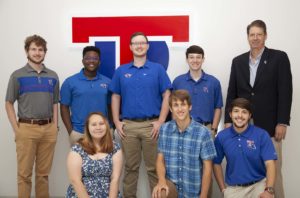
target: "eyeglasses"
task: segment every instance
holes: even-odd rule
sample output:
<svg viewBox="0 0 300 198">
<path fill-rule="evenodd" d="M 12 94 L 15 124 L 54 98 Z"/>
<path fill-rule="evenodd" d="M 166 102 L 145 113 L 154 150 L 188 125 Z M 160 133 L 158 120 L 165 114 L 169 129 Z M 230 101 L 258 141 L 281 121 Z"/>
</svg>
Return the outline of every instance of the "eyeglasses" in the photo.
<svg viewBox="0 0 300 198">
<path fill-rule="evenodd" d="M 148 44 L 148 42 L 132 42 L 131 45 L 137 46 L 142 45 L 140 46 Z"/>
<path fill-rule="evenodd" d="M 84 60 L 87 61 L 99 61 L 99 58 L 97 57 L 84 57 Z"/>
</svg>

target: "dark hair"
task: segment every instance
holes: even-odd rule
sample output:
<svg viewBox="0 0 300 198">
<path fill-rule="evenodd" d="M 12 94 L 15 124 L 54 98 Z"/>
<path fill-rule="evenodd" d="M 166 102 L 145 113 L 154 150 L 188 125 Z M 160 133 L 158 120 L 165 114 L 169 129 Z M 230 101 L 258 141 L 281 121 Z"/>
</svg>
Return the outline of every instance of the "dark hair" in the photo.
<svg viewBox="0 0 300 198">
<path fill-rule="evenodd" d="M 98 55 L 100 59 L 101 53 L 100 49 L 94 46 L 86 46 L 83 50 L 83 54 L 82 52 L 83 58 L 87 52 L 92 51 L 96 52 Z"/>
<path fill-rule="evenodd" d="M 113 148 L 113 143 L 111 134 L 110 130 L 110 126 L 105 116 L 100 112 L 93 112 L 88 115 L 88 116 L 85 123 L 85 130 L 83 138 L 81 138 L 78 142 L 83 148 L 85 152 L 86 152 L 91 155 L 96 154 L 97 151 L 95 145 L 94 145 L 92 137 L 89 130 L 89 126 L 90 118 L 94 115 L 98 115 L 102 117 L 106 126 L 106 133 L 103 138 L 102 137 L 99 143 L 100 143 L 100 151 L 105 153 L 109 153 L 112 152 Z"/>
<path fill-rule="evenodd" d="M 31 35 L 33 36 L 29 36 L 25 39 L 25 43 L 24 47 L 27 52 L 28 52 L 29 48 L 29 46 L 32 44 L 30 43 L 35 43 L 37 47 L 38 46 L 40 46 L 45 50 L 43 51 L 47 52 L 47 43 L 45 39 L 38 35 Z"/>
<path fill-rule="evenodd" d="M 234 99 L 231 103 L 231 104 L 229 108 L 229 112 L 232 112 L 233 108 L 236 107 L 237 107 L 248 110 L 251 115 L 252 113 L 252 106 L 249 100 L 248 100 L 244 98 L 238 98 Z"/>
<path fill-rule="evenodd" d="M 130 44 L 133 42 L 131 42 L 134 37 L 139 36 L 143 36 L 146 40 L 147 44 L 148 43 L 148 39 L 146 35 L 142 32 L 136 32 L 132 34 L 130 38 Z"/>
<path fill-rule="evenodd" d="M 172 107 L 172 101 L 176 101 L 178 100 L 182 102 L 184 102 L 186 100 L 188 105 L 191 106 L 191 98 L 188 92 L 188 91 L 181 89 L 179 90 L 172 91 L 172 92 L 169 98 L 169 106 Z"/>
<path fill-rule="evenodd" d="M 204 51 L 201 47 L 196 45 L 191 45 L 193 46 L 188 47 L 186 51 L 186 58 L 188 58 L 188 54 L 194 53 L 197 54 L 202 54 L 202 57 L 204 57 Z"/>
<path fill-rule="evenodd" d="M 247 35 L 249 35 L 250 28 L 255 26 L 256 27 L 262 28 L 265 35 L 266 33 L 267 35 L 267 28 L 265 22 L 261 20 L 256 20 L 252 22 L 247 26 Z"/>
</svg>

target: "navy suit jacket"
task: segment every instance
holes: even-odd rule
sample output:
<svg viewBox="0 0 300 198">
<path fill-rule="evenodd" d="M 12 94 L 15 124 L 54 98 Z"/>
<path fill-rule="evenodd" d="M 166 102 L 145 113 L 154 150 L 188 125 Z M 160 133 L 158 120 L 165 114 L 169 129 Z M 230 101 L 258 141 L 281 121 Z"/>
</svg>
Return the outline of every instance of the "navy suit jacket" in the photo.
<svg viewBox="0 0 300 198">
<path fill-rule="evenodd" d="M 250 52 L 245 53 L 234 58 L 232 62 L 231 71 L 225 109 L 225 123 L 230 123 L 231 121 L 228 111 L 229 106 L 234 99 L 239 97 L 249 99 L 252 105 L 253 111 L 252 117 L 255 125 L 267 130 L 272 138 L 275 133 L 275 128 L 277 124 L 284 124 L 289 125 L 292 100 L 292 77 L 289 59 L 286 53 L 282 51 L 265 48 L 258 67 L 253 88 L 250 83 L 249 56 Z"/>
</svg>

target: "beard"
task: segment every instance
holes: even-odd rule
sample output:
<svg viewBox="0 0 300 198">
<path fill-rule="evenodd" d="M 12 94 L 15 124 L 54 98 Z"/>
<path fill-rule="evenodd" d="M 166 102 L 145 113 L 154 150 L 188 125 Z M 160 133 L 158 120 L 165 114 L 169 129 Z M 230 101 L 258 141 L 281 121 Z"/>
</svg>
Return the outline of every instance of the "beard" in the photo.
<svg viewBox="0 0 300 198">
<path fill-rule="evenodd" d="M 27 56 L 27 59 L 35 64 L 41 64 L 44 60 L 44 58 L 39 61 L 37 61 L 33 59 L 29 56 Z"/>
</svg>

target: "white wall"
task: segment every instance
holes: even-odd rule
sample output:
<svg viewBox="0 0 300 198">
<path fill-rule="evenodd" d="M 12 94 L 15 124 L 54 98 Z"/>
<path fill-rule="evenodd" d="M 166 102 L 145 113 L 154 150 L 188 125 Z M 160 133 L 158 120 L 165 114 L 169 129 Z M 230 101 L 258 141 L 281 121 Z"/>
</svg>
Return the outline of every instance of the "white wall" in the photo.
<svg viewBox="0 0 300 198">
<path fill-rule="evenodd" d="M 61 81 L 72 74 L 79 71 L 81 67 L 81 49 L 70 46 L 71 33 L 70 26 L 70 16 L 105 16 L 156 15 L 191 14 L 190 33 L 190 44 L 200 44 L 204 49 L 206 54 L 205 71 L 214 75 L 222 82 L 223 96 L 225 100 L 231 61 L 233 57 L 247 50 L 248 46 L 246 39 L 246 25 L 255 19 L 263 19 L 268 25 L 268 35 L 267 46 L 273 48 L 284 50 L 288 53 L 292 67 L 294 87 L 294 93 L 291 120 L 291 125 L 288 129 L 288 134 L 283 146 L 283 172 L 285 181 L 286 197 L 290 198 L 297 197 L 300 192 L 298 185 L 300 181 L 299 172 L 300 154 L 299 133 L 295 130 L 300 128 L 300 115 L 295 112 L 300 109 L 299 69 L 300 61 L 299 53 L 300 17 L 299 13 L 300 3 L 296 0 L 281 1 L 277 0 L 254 0 L 250 1 L 230 0 L 225 1 L 221 0 L 164 0 L 138 1 L 130 0 L 122 1 L 92 0 L 88 1 L 72 0 L 56 0 L 48 1 L 28 0 L 24 1 L 8 0 L 0 0 L 0 22 L 1 26 L 0 41 L 0 63 L 1 67 L 0 82 L 0 105 L 1 109 L 0 116 L 1 133 L 0 138 L 0 154 L 1 158 L 0 179 L 0 196 L 15 196 L 17 191 L 16 182 L 16 158 L 14 137 L 6 115 L 4 105 L 7 82 L 11 73 L 25 64 L 26 59 L 23 47 L 23 43 L 26 36 L 36 34 L 43 36 L 48 42 L 48 51 L 45 64 L 57 72 Z M 51 196 L 64 196 L 68 183 L 66 172 L 65 161 L 68 150 L 68 142 L 66 130 L 60 120 L 61 129 L 56 148 L 56 152 L 50 180 Z M 178 47 L 171 47 L 169 74 L 171 79 L 188 70 L 184 58 L 184 48 Z M 143 181 L 140 185 L 139 196 L 144 198 L 145 184 Z"/>
</svg>

